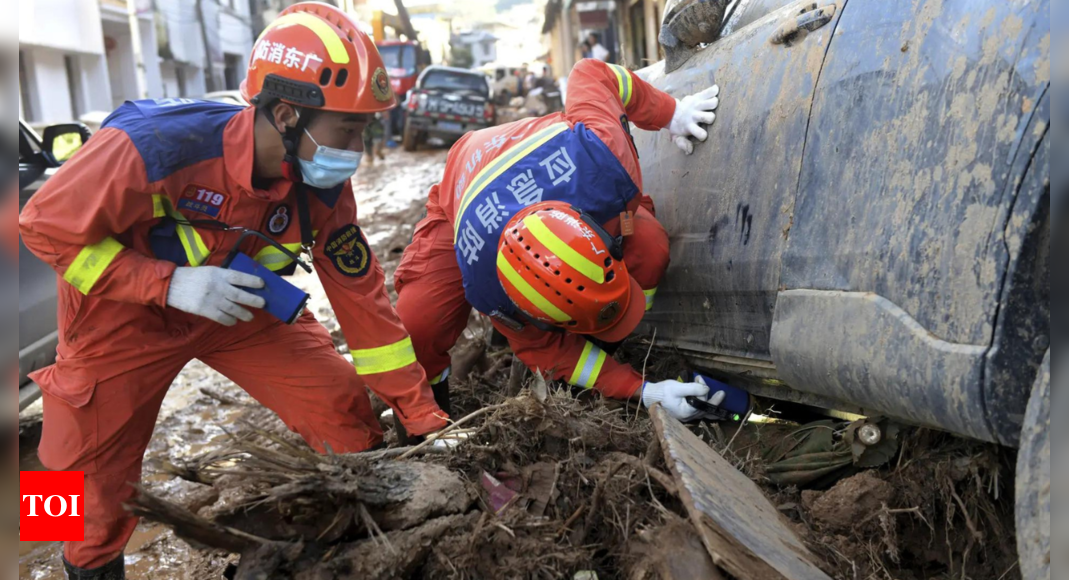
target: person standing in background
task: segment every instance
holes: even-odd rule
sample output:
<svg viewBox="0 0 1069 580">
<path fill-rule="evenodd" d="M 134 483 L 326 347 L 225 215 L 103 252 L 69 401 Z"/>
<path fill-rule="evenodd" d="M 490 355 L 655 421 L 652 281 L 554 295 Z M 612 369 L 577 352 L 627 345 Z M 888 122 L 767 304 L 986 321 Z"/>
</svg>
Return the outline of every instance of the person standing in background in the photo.
<svg viewBox="0 0 1069 580">
<path fill-rule="evenodd" d="M 579 52 L 582 59 L 587 59 L 592 58 L 591 46 L 588 40 L 583 40 L 585 41 L 580 42 L 577 48 Z"/>
<path fill-rule="evenodd" d="M 599 35 L 595 33 L 590 33 L 587 40 L 587 44 L 590 48 L 590 57 L 603 62 L 609 62 L 611 54 L 610 51 L 601 44 Z"/>
</svg>

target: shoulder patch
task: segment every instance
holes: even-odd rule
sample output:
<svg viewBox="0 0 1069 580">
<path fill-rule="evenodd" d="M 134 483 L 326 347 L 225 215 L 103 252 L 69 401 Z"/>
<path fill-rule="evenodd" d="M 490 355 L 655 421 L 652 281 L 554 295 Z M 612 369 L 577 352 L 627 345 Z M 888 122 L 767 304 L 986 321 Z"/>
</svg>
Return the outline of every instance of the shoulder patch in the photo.
<svg viewBox="0 0 1069 580">
<path fill-rule="evenodd" d="M 291 211 L 289 206 L 285 204 L 280 204 L 275 207 L 268 216 L 267 227 L 268 231 L 273 235 L 278 236 L 282 235 L 289 227 L 291 220 Z"/>
<path fill-rule="evenodd" d="M 339 273 L 349 277 L 364 277 L 370 269 L 371 263 L 371 253 L 359 227 L 355 225 L 348 225 L 336 231 L 330 236 L 324 249 L 325 253 Z"/>
</svg>

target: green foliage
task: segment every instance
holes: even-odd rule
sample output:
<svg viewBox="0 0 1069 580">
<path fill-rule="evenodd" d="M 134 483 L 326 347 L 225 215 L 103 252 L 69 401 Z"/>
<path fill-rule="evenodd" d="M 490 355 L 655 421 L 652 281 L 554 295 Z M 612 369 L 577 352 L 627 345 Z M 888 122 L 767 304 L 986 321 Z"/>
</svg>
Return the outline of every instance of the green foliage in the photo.
<svg viewBox="0 0 1069 580">
<path fill-rule="evenodd" d="M 462 45 L 453 45 L 451 48 L 451 52 L 449 62 L 449 66 L 460 68 L 468 69 L 472 67 L 474 63 L 474 57 L 469 47 Z"/>
</svg>

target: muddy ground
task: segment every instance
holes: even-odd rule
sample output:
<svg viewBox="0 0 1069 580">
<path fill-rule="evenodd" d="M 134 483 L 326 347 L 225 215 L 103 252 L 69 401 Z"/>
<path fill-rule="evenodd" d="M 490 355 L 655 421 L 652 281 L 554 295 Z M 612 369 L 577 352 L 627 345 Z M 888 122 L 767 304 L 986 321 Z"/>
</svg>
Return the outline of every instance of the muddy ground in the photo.
<svg viewBox="0 0 1069 580">
<path fill-rule="evenodd" d="M 490 406 L 492 410 L 467 424 L 455 451 L 430 446 L 406 462 L 311 457 L 281 423 L 230 382 L 196 361 L 183 371 L 166 400 L 145 463 L 144 488 L 152 496 L 273 544 L 243 558 L 243 574 L 256 567 L 264 578 L 658 578 L 680 562 L 691 566 L 675 577 L 718 577 L 685 517 L 685 507 L 672 492 L 668 468 L 654 451 L 652 429 L 645 413 L 630 406 L 590 399 L 525 378 L 521 397 L 509 397 L 511 354 L 501 347 L 484 348 L 486 325 L 475 318 L 455 357 L 471 370 L 454 382 L 456 418 Z M 842 442 L 848 423 L 834 422 L 802 432 L 792 419 L 809 418 L 781 405 L 761 403 L 758 419 L 740 430 L 705 424 L 692 429 L 757 483 L 815 555 L 819 566 L 834 578 L 1016 580 L 1012 515 L 1013 453 L 923 430 L 902 429 L 898 445 L 871 470 L 858 470 Z M 391 276 L 421 214 L 427 190 L 441 175 L 446 151 L 430 149 L 413 154 L 391 150 L 386 161 L 362 169 L 356 185 L 363 229 Z M 215 579 L 238 571 L 239 557 L 222 551 L 190 547 L 167 526 L 142 522 L 127 552 L 129 578 Z M 381 471 L 412 468 L 436 491 L 417 507 L 392 508 L 389 496 L 376 504 L 376 477 L 403 487 L 407 474 Z M 21 544 L 19 578 L 61 580 L 58 544 Z M 647 339 L 629 341 L 617 356 L 647 366 L 650 379 L 675 378 L 686 366 L 677 356 L 650 351 Z M 339 329 L 314 275 L 296 279 L 313 296 L 310 308 L 336 335 Z M 33 409 L 29 410 L 20 468 L 40 469 L 33 450 Z M 361 502 L 346 502 L 343 488 L 359 486 Z M 836 446 L 834 456 L 805 454 L 805 450 L 824 452 L 821 442 Z M 813 460 L 824 470 L 816 481 L 809 477 Z M 299 485 L 280 489 L 279 478 Z M 300 539 L 300 549 L 279 547 Z"/>
</svg>

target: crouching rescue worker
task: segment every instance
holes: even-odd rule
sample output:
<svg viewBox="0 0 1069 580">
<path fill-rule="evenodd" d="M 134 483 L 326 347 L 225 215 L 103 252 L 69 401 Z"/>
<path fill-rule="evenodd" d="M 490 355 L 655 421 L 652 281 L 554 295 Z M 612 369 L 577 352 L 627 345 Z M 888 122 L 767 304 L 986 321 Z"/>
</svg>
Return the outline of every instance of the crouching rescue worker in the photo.
<svg viewBox="0 0 1069 580">
<path fill-rule="evenodd" d="M 117 110 L 83 149 L 29 203 L 19 221 L 26 246 L 59 272 L 59 343 L 57 363 L 33 376 L 44 392 L 44 430 L 39 457 L 50 470 L 85 471 L 85 541 L 68 543 L 63 550 L 70 578 L 123 578 L 123 550 L 138 521 L 123 509 L 140 478 L 143 456 L 168 387 L 187 363 L 197 358 L 240 385 L 319 451 L 358 452 L 380 445 L 383 436 L 364 387 L 369 387 L 390 405 L 410 432 L 423 435 L 447 424 L 384 288 L 384 274 L 359 227 L 350 178 L 358 168 L 363 146 L 362 134 L 370 116 L 396 106 L 388 78 L 375 45 L 346 14 L 328 5 L 306 2 L 287 8 L 257 41 L 242 91 L 251 108 L 173 99 L 127 103 Z M 302 250 L 309 252 L 352 351 L 353 364 L 338 355 L 327 331 L 307 312 L 289 325 L 262 311 L 265 301 L 247 291 L 265 286 L 262 279 L 219 267 L 234 247 L 277 274 L 293 273 Z"/>
<path fill-rule="evenodd" d="M 678 102 L 621 67 L 587 59 L 576 65 L 568 80 L 567 111 L 467 134 L 450 151 L 443 180 L 432 188 L 427 205 L 428 215 L 420 224 L 396 274 L 399 313 L 412 338 L 440 405 L 448 411 L 449 352 L 466 326 L 471 307 L 492 318 L 495 328 L 507 337 L 516 355 L 528 366 L 579 387 L 596 389 L 606 396 L 622 399 L 639 398 L 648 406 L 659 402 L 676 417 L 686 421 L 699 415 L 684 399 L 693 395 L 710 400 L 707 386 L 674 382 L 647 384 L 632 367 L 615 362 L 602 347 L 626 339 L 652 306 L 656 291 L 669 263 L 668 235 L 655 217 L 652 199 L 643 195 L 639 160 L 630 133 L 629 122 L 645 130 L 670 129 L 671 140 L 687 154 L 692 152 L 691 136 L 704 141 L 708 134 L 699 125 L 714 122 L 719 90 L 716 86 Z M 722 394 L 710 398 L 719 405 Z"/>
</svg>

